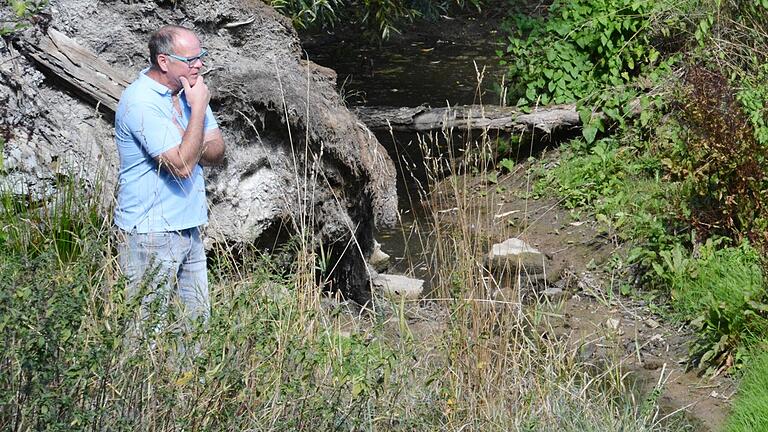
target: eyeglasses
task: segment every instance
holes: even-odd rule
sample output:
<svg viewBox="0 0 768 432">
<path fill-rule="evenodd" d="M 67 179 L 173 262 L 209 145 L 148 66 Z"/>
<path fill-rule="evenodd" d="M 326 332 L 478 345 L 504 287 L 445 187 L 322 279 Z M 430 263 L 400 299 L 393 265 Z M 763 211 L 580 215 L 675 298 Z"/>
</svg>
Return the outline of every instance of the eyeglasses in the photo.
<svg viewBox="0 0 768 432">
<path fill-rule="evenodd" d="M 204 58 L 209 54 L 207 50 L 202 49 L 200 53 L 196 56 L 190 57 L 184 57 L 168 53 L 164 53 L 168 56 L 176 60 L 186 63 L 189 68 L 193 67 L 193 66 L 199 59 L 202 63 Z"/>
</svg>

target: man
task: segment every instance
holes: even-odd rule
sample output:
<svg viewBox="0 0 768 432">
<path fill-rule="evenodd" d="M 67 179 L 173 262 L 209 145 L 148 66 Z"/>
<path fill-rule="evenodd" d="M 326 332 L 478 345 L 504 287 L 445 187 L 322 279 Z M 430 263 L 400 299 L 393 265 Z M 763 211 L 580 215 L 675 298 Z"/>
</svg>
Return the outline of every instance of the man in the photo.
<svg viewBox="0 0 768 432">
<path fill-rule="evenodd" d="M 193 32 L 181 26 L 166 26 L 157 31 L 149 41 L 150 65 L 122 94 L 115 117 L 116 141 L 120 159 L 117 204 L 114 217 L 120 236 L 118 250 L 120 266 L 128 279 L 126 298 L 130 300 L 143 292 L 141 312 L 145 320 L 159 304 L 159 319 L 163 318 L 170 302 L 178 299 L 183 307 L 183 315 L 192 320 L 208 321 L 210 306 L 205 253 L 200 235 L 200 227 L 208 222 L 204 180 L 201 165 L 213 165 L 222 161 L 225 147 L 221 132 L 209 106 L 210 93 L 200 73 L 207 52 Z"/>
</svg>

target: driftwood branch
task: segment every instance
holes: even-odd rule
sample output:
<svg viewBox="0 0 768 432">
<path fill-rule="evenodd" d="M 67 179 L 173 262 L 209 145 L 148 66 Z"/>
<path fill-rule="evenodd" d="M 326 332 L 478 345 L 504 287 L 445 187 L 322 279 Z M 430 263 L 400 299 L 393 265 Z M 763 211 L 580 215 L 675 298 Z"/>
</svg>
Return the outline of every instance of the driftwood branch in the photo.
<svg viewBox="0 0 768 432">
<path fill-rule="evenodd" d="M 91 51 L 84 47 L 65 35 L 51 28 L 39 41 L 34 42 L 28 39 L 22 39 L 19 43 L 19 49 L 55 75 L 68 83 L 103 106 L 114 112 L 117 106 L 121 93 L 130 82 L 122 72 L 114 68 Z"/>
<path fill-rule="evenodd" d="M 362 122 L 372 129 L 419 132 L 447 129 L 516 131 L 536 132 L 549 134 L 558 130 L 568 129 L 581 126 L 581 121 L 574 105 L 549 106 L 537 109 L 529 113 L 524 113 L 513 107 L 470 105 L 445 108 L 432 108 L 424 106 L 410 108 L 366 107 L 357 108 L 355 112 Z"/>
</svg>

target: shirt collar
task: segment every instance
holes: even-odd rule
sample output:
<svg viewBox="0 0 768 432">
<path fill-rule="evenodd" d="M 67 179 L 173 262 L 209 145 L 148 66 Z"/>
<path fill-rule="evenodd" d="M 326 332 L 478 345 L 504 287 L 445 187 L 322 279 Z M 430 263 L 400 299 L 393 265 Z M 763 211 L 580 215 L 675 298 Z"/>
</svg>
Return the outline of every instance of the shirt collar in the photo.
<svg viewBox="0 0 768 432">
<path fill-rule="evenodd" d="M 141 71 L 139 75 L 139 79 L 142 85 L 148 87 L 161 95 L 165 96 L 171 94 L 171 89 L 149 77 L 145 74 L 149 71 L 149 68 L 145 68 L 145 69 Z"/>
</svg>

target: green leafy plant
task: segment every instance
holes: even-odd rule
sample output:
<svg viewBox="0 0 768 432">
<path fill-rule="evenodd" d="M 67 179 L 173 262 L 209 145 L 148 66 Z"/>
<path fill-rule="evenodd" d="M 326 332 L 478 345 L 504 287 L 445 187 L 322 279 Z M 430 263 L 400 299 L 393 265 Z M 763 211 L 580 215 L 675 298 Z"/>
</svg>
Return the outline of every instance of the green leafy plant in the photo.
<svg viewBox="0 0 768 432">
<path fill-rule="evenodd" d="M 637 0 L 579 0 L 575 1 L 556 1 L 551 5 L 545 18 L 531 18 L 518 14 L 507 22 L 508 42 L 505 52 L 498 52 L 509 68 L 510 99 L 521 107 L 589 101 L 581 111 L 585 137 L 589 143 L 594 141 L 598 131 L 603 133 L 606 127 L 602 117 L 592 115 L 596 106 L 601 108 L 608 120 L 621 123 L 629 108 L 629 103 L 646 84 L 638 83 L 641 76 L 651 83 L 657 82 L 661 74 L 668 69 L 670 61 L 664 59 L 658 45 L 664 45 L 659 41 L 678 32 L 685 25 L 678 15 L 668 13 L 669 3 L 661 1 Z M 660 35 L 655 27 L 664 28 Z"/>
<path fill-rule="evenodd" d="M 703 368 L 713 373 L 721 369 L 740 365 L 751 348 L 763 338 L 768 328 L 768 294 L 763 273 L 763 264 L 760 254 L 746 242 L 737 247 L 721 247 L 725 239 L 716 240 L 710 239 L 698 249 L 698 256 L 692 257 L 685 247 L 679 244 L 668 250 L 659 252 L 661 260 L 653 265 L 654 271 L 671 293 L 672 306 L 679 320 L 691 321 L 698 337 L 691 349 L 692 362 L 695 366 Z"/>
<path fill-rule="evenodd" d="M 757 140 L 763 132 L 755 128 L 762 120 L 753 117 L 763 116 L 764 108 L 757 101 L 761 94 L 743 90 L 740 99 L 730 80 L 720 72 L 705 67 L 695 67 L 688 71 L 682 99 L 686 102 L 680 107 L 679 117 L 684 129 L 682 139 L 671 148 L 666 163 L 672 178 L 685 183 L 687 200 L 683 213 L 703 238 L 713 235 L 725 235 L 739 240 L 745 237 L 759 245 L 765 242 L 768 225 L 768 202 L 763 192 L 768 186 L 768 170 L 764 167 L 768 157 L 768 143 Z M 748 114 L 739 99 L 746 101 L 752 107 L 749 112 L 756 112 L 761 114 Z"/>
<path fill-rule="evenodd" d="M 6 21 L 0 19 L 0 36 L 8 35 L 26 28 L 29 24 L 31 19 L 42 11 L 48 4 L 48 0 L 5 0 L 5 4 L 11 11 L 13 15 L 13 19 Z"/>
</svg>

